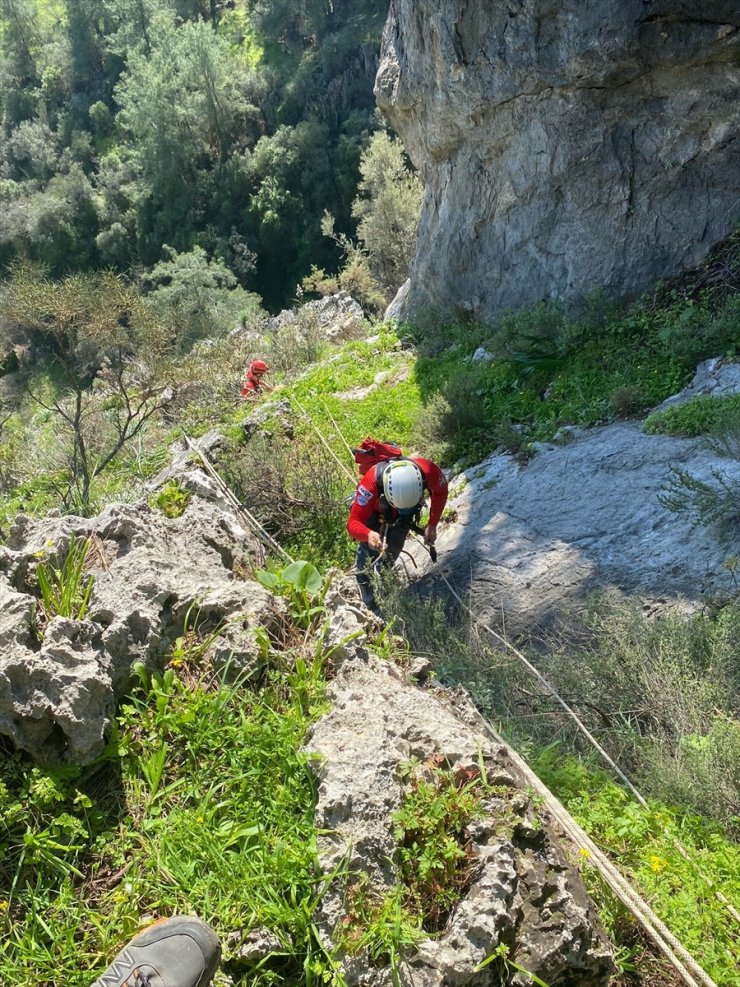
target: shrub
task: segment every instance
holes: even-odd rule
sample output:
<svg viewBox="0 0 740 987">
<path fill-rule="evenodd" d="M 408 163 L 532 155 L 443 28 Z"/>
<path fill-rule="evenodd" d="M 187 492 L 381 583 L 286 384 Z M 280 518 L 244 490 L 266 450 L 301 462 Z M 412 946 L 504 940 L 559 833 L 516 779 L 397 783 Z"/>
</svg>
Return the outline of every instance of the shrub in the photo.
<svg viewBox="0 0 740 987">
<path fill-rule="evenodd" d="M 552 653 L 539 663 L 542 670 L 593 729 L 608 752 L 652 794 L 670 801 L 677 791 L 684 791 L 687 806 L 697 811 L 708 812 L 729 828 L 734 828 L 740 791 L 732 798 L 718 795 L 728 787 L 726 752 L 736 742 L 724 726 L 737 714 L 740 703 L 740 671 L 736 659 L 736 643 L 740 629 L 740 605 L 728 605 L 714 618 L 703 615 L 689 617 L 668 613 L 648 619 L 636 605 L 615 604 L 605 599 L 592 601 L 583 623 L 584 637 L 575 643 L 571 632 L 559 643 L 551 639 Z"/>
<path fill-rule="evenodd" d="M 658 500 L 667 510 L 677 513 L 686 513 L 692 517 L 694 524 L 699 524 L 716 527 L 719 537 L 728 540 L 734 537 L 740 524 L 740 482 L 727 477 L 719 469 L 711 469 L 711 481 L 702 480 L 678 467 L 673 467 L 666 482 L 658 495 Z"/>
<path fill-rule="evenodd" d="M 219 467 L 227 483 L 249 510 L 256 516 L 269 532 L 278 538 L 289 554 L 323 564 L 327 558 L 344 563 L 349 561 L 351 551 L 345 528 L 348 509 L 346 500 L 347 482 L 337 470 L 334 462 L 322 447 L 314 448 L 263 433 L 254 437 L 244 446 L 235 446 L 221 456 Z"/>
<path fill-rule="evenodd" d="M 309 308 L 303 307 L 293 314 L 292 318 L 270 335 L 267 340 L 267 359 L 272 369 L 289 373 L 298 371 L 318 361 L 329 348 L 326 337 L 319 323 L 318 314 Z"/>
<path fill-rule="evenodd" d="M 185 490 L 176 480 L 168 483 L 150 498 L 150 505 L 160 510 L 167 517 L 173 519 L 181 516 L 187 507 L 191 497 L 190 491 Z"/>
<path fill-rule="evenodd" d="M 615 412 L 620 417 L 628 417 L 637 413 L 643 409 L 644 405 L 644 400 L 639 386 L 633 385 L 628 385 L 616 389 L 611 395 L 608 402 Z"/>
<path fill-rule="evenodd" d="M 663 434 L 687 437 L 708 435 L 721 440 L 725 433 L 737 437 L 740 433 L 740 393 L 722 396 L 701 396 L 686 402 L 653 413 L 646 419 L 644 427 L 649 434 Z M 731 437 L 727 443 L 729 449 L 735 448 Z"/>
</svg>

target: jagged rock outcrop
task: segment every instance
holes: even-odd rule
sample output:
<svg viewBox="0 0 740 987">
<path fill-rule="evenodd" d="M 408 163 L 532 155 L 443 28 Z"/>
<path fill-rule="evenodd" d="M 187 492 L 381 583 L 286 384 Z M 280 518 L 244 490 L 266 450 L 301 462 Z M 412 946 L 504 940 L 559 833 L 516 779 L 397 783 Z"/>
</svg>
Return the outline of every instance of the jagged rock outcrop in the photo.
<svg viewBox="0 0 740 987">
<path fill-rule="evenodd" d="M 503 747 L 492 742 L 484 724 L 463 693 L 422 689 L 408 682 L 399 668 L 371 657 L 361 646 L 352 646 L 331 686 L 332 709 L 313 729 L 308 749 L 313 767 L 320 780 L 317 809 L 319 856 L 324 870 L 367 874 L 374 894 L 381 898 L 397 881 L 394 813 L 402 807 L 408 781 L 402 768 L 416 762 L 423 773 L 433 762 L 448 765 L 451 774 L 476 771 L 483 764 L 492 793 L 484 799 L 485 816 L 472 822 L 467 833 L 476 872 L 441 936 L 421 941 L 413 956 L 401 965 L 399 983 L 415 987 L 449 987 L 453 985 L 526 984 L 532 980 L 512 967 L 501 981 L 501 966 L 475 970 L 500 945 L 508 946 L 509 958 L 553 987 L 600 987 L 608 982 L 612 969 L 611 954 L 578 876 L 550 831 L 544 814 L 537 813 Z M 321 902 L 322 933 L 336 945 L 352 911 L 352 896 L 345 886 L 353 881 L 344 876 L 334 881 Z M 394 981 L 386 965 L 370 963 L 366 952 L 342 957 L 349 987 L 391 987 Z"/>
<path fill-rule="evenodd" d="M 228 664 L 237 673 L 257 666 L 260 650 L 254 636 L 257 625 L 272 627 L 281 616 L 277 600 L 257 582 L 237 577 L 235 570 L 241 565 L 243 573 L 251 555 L 261 554 L 252 536 L 239 525 L 231 511 L 194 495 L 182 516 L 172 520 L 146 505 L 110 505 L 95 519 L 51 515 L 37 522 L 19 516 L 9 534 L 7 548 L 0 549 L 0 733 L 37 758 L 85 763 L 99 754 L 116 704 L 130 684 L 133 665 L 139 661 L 151 670 L 161 668 L 166 650 L 182 632 L 186 622 L 210 630 L 225 620 L 227 625 L 212 647 L 211 659 L 218 668 Z M 72 536 L 91 539 L 87 568 L 95 579 L 85 620 L 70 620 L 55 616 L 45 627 L 38 611 L 38 590 L 34 573 L 42 557 L 64 558 Z M 190 471 L 191 486 L 199 479 L 201 493 L 212 493 L 207 476 Z"/>
<path fill-rule="evenodd" d="M 364 334 L 364 314 L 360 305 L 345 290 L 341 292 L 308 302 L 295 309 L 285 309 L 269 320 L 267 328 L 269 333 L 276 333 L 289 328 L 303 335 L 314 327 L 326 339 L 333 342 L 358 338 Z"/>
<path fill-rule="evenodd" d="M 703 597 L 732 589 L 732 574 L 722 563 L 740 549 L 737 536 L 724 540 L 712 526 L 695 525 L 691 514 L 671 512 L 658 500 L 675 466 L 707 484 L 715 484 L 714 470 L 730 485 L 740 485 L 740 460 L 714 452 L 703 440 L 646 434 L 642 422 L 633 419 L 590 430 L 565 430 L 562 444 L 539 444 L 535 456 L 523 466 L 511 454 L 497 453 L 454 480 L 448 505 L 455 522 L 439 526 L 437 568 L 419 545 L 411 549 L 419 568 L 408 573 L 416 580 L 444 574 L 480 618 L 498 624 L 504 616 L 509 633 L 528 632 L 570 608 L 577 608 L 591 589 L 609 588 L 651 599 L 685 600 L 695 607 Z M 740 391 L 740 364 L 713 359 L 702 364 L 689 388 L 663 403 L 664 408 L 695 396 Z"/>
<path fill-rule="evenodd" d="M 656 280 L 695 266 L 740 219 L 737 185 L 740 108 L 737 66 L 740 8 L 727 0 L 709 0 L 700 7 L 682 0 L 624 0 L 618 3 L 571 0 L 497 0 L 484 4 L 455 0 L 391 0 L 376 84 L 377 103 L 403 141 L 427 188 L 410 277 L 387 314 L 411 320 L 427 311 L 489 319 L 502 309 L 530 305 L 543 299 L 574 301 L 598 288 L 618 297 L 637 293 Z"/>
</svg>

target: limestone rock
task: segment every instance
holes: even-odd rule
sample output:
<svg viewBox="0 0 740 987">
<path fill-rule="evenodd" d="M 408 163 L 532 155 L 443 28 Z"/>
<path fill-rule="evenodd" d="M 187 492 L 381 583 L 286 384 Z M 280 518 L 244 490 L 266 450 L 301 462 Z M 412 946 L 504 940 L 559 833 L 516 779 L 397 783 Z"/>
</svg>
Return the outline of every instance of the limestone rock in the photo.
<svg viewBox="0 0 740 987">
<path fill-rule="evenodd" d="M 668 398 L 658 407 L 659 411 L 678 404 L 683 404 L 695 398 L 707 396 L 718 397 L 728 394 L 740 393 L 740 363 L 721 357 L 715 357 L 702 362 L 698 367 L 691 384 L 679 393 Z"/>
<path fill-rule="evenodd" d="M 277 332 L 289 327 L 300 331 L 302 327 L 315 324 L 323 336 L 330 341 L 337 341 L 359 338 L 364 334 L 364 316 L 362 308 L 346 291 L 341 291 L 336 294 L 308 302 L 296 309 L 284 310 L 269 321 L 268 332 Z"/>
<path fill-rule="evenodd" d="M 109 662 L 101 646 L 100 627 L 90 622 L 55 617 L 45 629 L 43 641 L 35 646 L 24 632 L 4 646 L 0 666 L 0 733 L 10 738 L 17 747 L 31 752 L 40 760 L 57 760 L 62 754 L 71 762 L 83 762 L 92 758 L 102 750 L 104 736 L 114 709 Z"/>
<path fill-rule="evenodd" d="M 419 568 L 408 571 L 411 579 L 445 576 L 481 619 L 498 626 L 503 613 L 510 636 L 550 623 L 557 612 L 579 607 L 589 591 L 600 588 L 697 606 L 704 595 L 731 590 L 731 575 L 722 562 L 738 550 L 737 544 L 722 540 L 712 528 L 694 525 L 692 517 L 668 511 L 657 499 L 675 466 L 710 484 L 715 470 L 730 484 L 740 483 L 740 462 L 707 448 L 702 440 L 645 434 L 641 421 L 623 421 L 595 429 L 574 431 L 566 445 L 541 444 L 538 453 L 523 467 L 510 454 L 497 454 L 465 473 L 466 484 L 452 483 L 449 507 L 457 519 L 451 524 L 441 523 L 437 534 L 438 566 L 432 566 L 426 552 L 415 543 L 409 546 Z M 712 361 L 702 366 L 688 394 L 710 386 L 733 389 L 738 364 L 726 364 L 722 370 Z"/>
<path fill-rule="evenodd" d="M 637 293 L 656 280 L 693 267 L 737 224 L 740 213 L 737 191 L 739 106 L 737 67 L 740 9 L 728 0 L 709 0 L 700 7 L 675 0 L 625 0 L 621 3 L 536 0 L 469 4 L 461 0 L 391 0 L 375 89 L 378 105 L 401 138 L 425 184 L 425 195 L 410 278 L 387 313 L 407 320 L 428 310 L 486 320 L 507 309 L 551 299 L 575 301 L 598 288 L 618 297 Z"/>
<path fill-rule="evenodd" d="M 454 770 L 467 770 L 482 759 L 491 784 L 516 785 L 520 790 L 506 803 L 503 798 L 484 803 L 489 815 L 469 831 L 480 871 L 439 938 L 425 940 L 401 968 L 399 982 L 416 987 L 446 987 L 457 984 L 493 984 L 493 970 L 475 975 L 476 967 L 502 942 L 515 943 L 511 957 L 554 987 L 600 987 L 607 984 L 612 967 L 610 953 L 579 878 L 548 831 L 546 820 L 535 820 L 533 808 L 503 747 L 491 741 L 483 722 L 464 695 L 425 691 L 407 682 L 401 670 L 359 651 L 343 663 L 332 686 L 333 709 L 314 726 L 307 751 L 319 780 L 316 822 L 319 830 L 319 857 L 327 873 L 344 861 L 349 875 L 366 874 L 380 895 L 398 880 L 393 863 L 395 847 L 393 814 L 401 807 L 404 796 L 402 764 L 443 760 Z M 346 910 L 345 879 L 334 880 L 321 905 L 321 930 L 326 939 L 336 941 Z M 392 983 L 388 969 L 374 969 L 363 955 L 342 957 L 348 984 L 378 987 Z"/>
<path fill-rule="evenodd" d="M 244 568 L 259 547 L 230 513 L 194 495 L 182 516 L 173 520 L 145 505 L 111 505 L 93 520 L 52 514 L 40 522 L 18 517 L 0 557 L 0 732 L 35 757 L 60 757 L 83 764 L 101 752 L 105 733 L 118 701 L 130 684 L 133 665 L 140 661 L 151 671 L 161 669 L 165 653 L 186 630 L 201 629 L 213 668 L 227 667 L 239 674 L 256 670 L 262 653 L 255 635 L 257 626 L 275 627 L 281 619 L 280 603 L 259 583 L 235 577 L 235 568 Z M 50 553 L 64 558 L 72 536 L 92 539 L 86 565 L 95 578 L 86 620 L 52 619 L 46 627 L 38 625 L 35 573 L 40 557 Z"/>
</svg>

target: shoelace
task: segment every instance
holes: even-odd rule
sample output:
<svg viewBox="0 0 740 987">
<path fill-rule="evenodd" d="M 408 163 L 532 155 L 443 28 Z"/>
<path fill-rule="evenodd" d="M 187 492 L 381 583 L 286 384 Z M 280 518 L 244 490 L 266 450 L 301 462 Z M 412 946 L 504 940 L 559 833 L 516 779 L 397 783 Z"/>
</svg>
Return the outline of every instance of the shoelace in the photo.
<svg viewBox="0 0 740 987">
<path fill-rule="evenodd" d="M 131 987 L 151 987 L 151 983 L 148 975 L 144 974 L 139 970 L 134 971 L 134 980 Z"/>
</svg>

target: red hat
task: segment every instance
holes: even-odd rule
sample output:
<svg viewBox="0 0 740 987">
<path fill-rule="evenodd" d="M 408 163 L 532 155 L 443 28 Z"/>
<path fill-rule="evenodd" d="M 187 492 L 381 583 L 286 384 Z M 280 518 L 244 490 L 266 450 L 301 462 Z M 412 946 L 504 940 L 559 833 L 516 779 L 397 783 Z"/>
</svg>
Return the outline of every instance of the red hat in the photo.
<svg viewBox="0 0 740 987">
<path fill-rule="evenodd" d="M 249 371 L 257 375 L 261 375 L 267 372 L 269 368 L 265 361 L 258 359 L 256 359 L 251 362 L 249 367 Z"/>
</svg>

